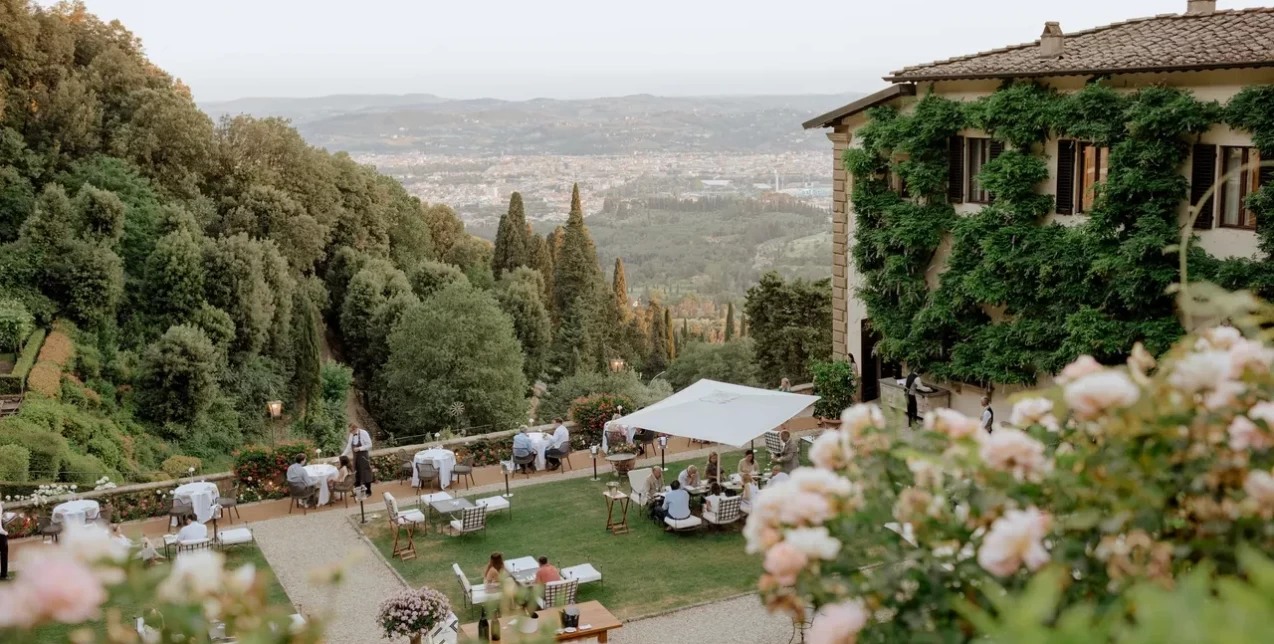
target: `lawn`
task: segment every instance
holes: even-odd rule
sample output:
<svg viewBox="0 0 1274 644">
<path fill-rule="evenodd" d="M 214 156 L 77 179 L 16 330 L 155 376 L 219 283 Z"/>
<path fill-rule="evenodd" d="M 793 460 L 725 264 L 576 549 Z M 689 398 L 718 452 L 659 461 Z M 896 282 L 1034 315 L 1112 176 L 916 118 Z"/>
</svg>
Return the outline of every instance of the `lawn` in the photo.
<svg viewBox="0 0 1274 644">
<path fill-rule="evenodd" d="M 258 575 L 266 575 L 268 582 L 267 590 L 269 604 L 273 606 L 286 605 L 290 606 L 291 602 L 283 588 L 274 577 L 266 559 L 259 549 L 252 547 L 237 547 L 226 552 L 226 566 L 233 569 L 249 563 L 254 565 Z M 81 625 L 71 626 L 58 624 L 41 628 L 35 634 L 35 642 L 42 644 L 63 644 L 69 641 L 69 636 L 72 631 L 79 629 Z M 126 623 L 130 623 L 145 612 L 145 606 L 131 602 L 108 602 L 104 609 L 116 608 L 120 609 L 122 617 Z M 98 633 L 104 633 L 105 622 L 99 622 L 91 624 Z"/>
<path fill-rule="evenodd" d="M 746 554 L 741 532 L 742 522 L 723 532 L 708 530 L 687 534 L 668 533 L 647 518 L 644 508 L 633 504 L 629 513 L 630 534 L 613 535 L 605 530 L 607 510 L 602 494 L 608 481 L 615 481 L 614 474 L 604 474 L 598 483 L 585 478 L 514 489 L 512 519 L 503 511 L 489 517 L 485 538 L 481 533 L 459 537 L 442 536 L 432 527 L 427 535 L 416 534 L 417 560 L 390 559 L 393 539 L 382 513 L 367 532 L 379 550 L 412 586 L 428 585 L 447 594 L 464 623 L 473 619 L 462 613 L 463 597 L 451 565 L 457 562 L 472 581 L 479 580 L 491 552 L 501 551 L 506 559 L 545 556 L 559 569 L 590 562 L 602 572 L 604 582 L 580 586 L 578 600 L 598 600 L 622 620 L 728 597 L 753 590 L 760 572 L 761 558 Z M 699 460 L 668 464 L 670 481 L 690 463 L 703 464 Z M 727 471 L 734 471 L 740 454 L 728 454 L 722 459 Z M 629 490 L 625 479 L 619 489 Z M 414 501 L 401 499 L 402 506 Z"/>
</svg>

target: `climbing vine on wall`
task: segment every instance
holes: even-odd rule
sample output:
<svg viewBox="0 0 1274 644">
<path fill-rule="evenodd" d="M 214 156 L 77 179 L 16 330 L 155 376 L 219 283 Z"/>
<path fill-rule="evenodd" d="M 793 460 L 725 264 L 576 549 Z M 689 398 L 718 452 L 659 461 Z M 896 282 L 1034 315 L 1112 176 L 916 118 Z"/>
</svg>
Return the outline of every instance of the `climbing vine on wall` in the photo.
<svg viewBox="0 0 1274 644">
<path fill-rule="evenodd" d="M 1187 199 L 1189 185 L 1181 173 L 1194 138 L 1221 120 L 1251 133 L 1268 160 L 1274 157 L 1274 88 L 1250 88 L 1233 99 L 1227 110 L 1178 89 L 1152 87 L 1126 95 L 1097 82 L 1069 95 L 1032 83 L 1014 83 L 977 102 L 959 103 L 929 93 L 906 115 L 891 108 L 874 109 L 859 136 L 861 147 L 848 150 L 843 161 L 855 179 L 852 200 L 857 214 L 854 262 L 864 281 L 859 293 L 877 330 L 886 338 L 878 348 L 887 357 L 904 360 L 938 378 L 976 383 L 1034 383 L 1039 373 L 1054 373 L 1083 352 L 1114 362 L 1139 340 L 1153 351 L 1162 351 L 1182 333 L 1168 288 L 1178 277 L 1178 257 L 1163 250 L 1179 242 L 1178 206 Z M 1086 221 L 1072 226 L 1044 222 L 1054 203 L 1043 146 L 1049 138 L 1070 138 L 1109 148 L 1108 175 L 1100 185 Z M 995 199 L 975 214 L 959 218 L 947 201 L 948 139 L 966 126 L 983 130 L 1009 148 L 984 166 L 977 180 Z M 1268 261 L 1214 258 L 1192 246 L 1189 257 L 1192 277 L 1216 280 L 1229 287 L 1274 284 Z M 1274 184 L 1251 196 L 1248 206 L 1257 211 L 1263 252 L 1274 253 Z M 930 289 L 925 277 L 936 252 L 948 237 L 951 249 L 935 288 Z M 900 177 L 907 191 L 895 192 Z"/>
</svg>

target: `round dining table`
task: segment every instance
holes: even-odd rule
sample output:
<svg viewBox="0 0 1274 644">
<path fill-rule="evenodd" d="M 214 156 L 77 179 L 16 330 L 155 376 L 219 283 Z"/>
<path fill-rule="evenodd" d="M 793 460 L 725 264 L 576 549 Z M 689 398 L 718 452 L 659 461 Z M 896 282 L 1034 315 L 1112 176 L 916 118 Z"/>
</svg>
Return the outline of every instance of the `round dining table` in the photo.
<svg viewBox="0 0 1274 644">
<path fill-rule="evenodd" d="M 418 465 L 427 462 L 432 464 L 439 474 L 440 488 L 445 489 L 451 482 L 452 467 L 457 463 L 454 451 L 441 448 L 431 448 L 416 453 L 413 459 L 414 463 Z M 413 467 L 412 478 L 412 485 L 417 488 L 421 486 L 417 467 Z"/>
<path fill-rule="evenodd" d="M 317 481 L 319 486 L 318 501 L 318 506 L 327 505 L 330 501 L 330 492 L 328 484 L 329 480 L 335 478 L 338 474 L 338 468 L 332 464 L 324 463 L 317 463 L 304 466 L 307 473 Z"/>
<path fill-rule="evenodd" d="M 100 506 L 97 501 L 88 499 L 79 499 L 65 502 L 54 507 L 52 511 L 52 520 L 64 525 L 75 524 L 83 525 L 98 518 L 100 511 Z"/>
<path fill-rule="evenodd" d="M 534 450 L 536 454 L 536 466 L 538 470 L 542 471 L 546 469 L 546 452 L 553 444 L 552 435 L 544 432 L 528 432 L 527 435 L 530 439 Z"/>
<path fill-rule="evenodd" d="M 201 523 L 206 523 L 214 518 L 219 509 L 217 502 L 219 498 L 219 491 L 215 483 L 207 482 L 190 482 L 177 487 L 173 492 L 173 499 L 186 499 L 191 505 L 197 520 Z"/>
</svg>

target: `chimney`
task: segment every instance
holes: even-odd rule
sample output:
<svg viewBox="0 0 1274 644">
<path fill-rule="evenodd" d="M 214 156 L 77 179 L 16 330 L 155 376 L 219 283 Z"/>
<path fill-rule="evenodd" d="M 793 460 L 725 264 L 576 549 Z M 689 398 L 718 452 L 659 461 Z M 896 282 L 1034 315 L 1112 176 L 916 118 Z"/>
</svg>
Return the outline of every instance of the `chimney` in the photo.
<svg viewBox="0 0 1274 644">
<path fill-rule="evenodd" d="M 1217 8 L 1217 4 L 1216 0 L 1187 0 L 1188 4 L 1187 11 L 1187 15 L 1203 15 L 1215 13 Z"/>
<path fill-rule="evenodd" d="M 1060 22 L 1047 22 L 1040 40 L 1040 48 L 1039 57 L 1056 59 L 1061 57 L 1064 49 L 1064 41 L 1065 37 L 1060 27 Z"/>
</svg>

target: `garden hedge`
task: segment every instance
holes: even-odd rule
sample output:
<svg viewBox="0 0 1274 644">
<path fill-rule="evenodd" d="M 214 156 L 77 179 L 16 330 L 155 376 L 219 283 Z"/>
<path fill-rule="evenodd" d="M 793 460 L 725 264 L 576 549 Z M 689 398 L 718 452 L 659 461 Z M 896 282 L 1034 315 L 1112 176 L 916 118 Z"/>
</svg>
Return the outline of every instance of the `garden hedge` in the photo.
<svg viewBox="0 0 1274 644">
<path fill-rule="evenodd" d="M 20 354 L 15 362 L 13 370 L 8 374 L 0 375 L 0 395 L 10 395 L 19 394 L 23 392 L 27 376 L 34 364 L 46 336 L 46 331 L 42 329 L 36 329 L 28 338 Z"/>
</svg>

